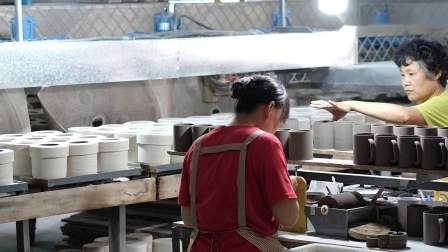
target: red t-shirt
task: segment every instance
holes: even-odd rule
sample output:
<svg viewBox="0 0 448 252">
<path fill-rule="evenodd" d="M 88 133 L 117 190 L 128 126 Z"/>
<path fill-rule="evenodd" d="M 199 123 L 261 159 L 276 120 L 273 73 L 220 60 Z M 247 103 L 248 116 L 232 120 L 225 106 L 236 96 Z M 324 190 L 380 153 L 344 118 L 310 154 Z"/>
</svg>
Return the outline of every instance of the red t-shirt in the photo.
<svg viewBox="0 0 448 252">
<path fill-rule="evenodd" d="M 261 236 L 271 236 L 277 231 L 278 225 L 270 208 L 281 200 L 296 198 L 287 169 L 286 162 L 280 142 L 273 134 L 264 133 L 259 136 L 248 146 L 246 160 L 246 216 L 247 226 L 258 232 Z M 201 155 L 198 164 L 196 196 L 196 201 L 198 228 L 202 230 L 219 232 L 238 229 L 237 214 L 237 174 L 239 151 L 227 151 L 218 153 Z M 224 126 L 216 128 L 202 138 L 201 147 L 205 147 L 231 143 L 241 143 L 258 128 L 246 125 L 238 125 L 234 126 Z M 235 232 L 221 234 L 217 237 L 213 237 L 213 251 L 259 251 L 258 249 Z M 194 144 L 187 153 L 184 160 L 178 202 L 182 206 L 190 206 L 189 184 L 190 180 L 190 165 Z M 213 235 L 201 233 L 192 246 L 192 251 L 210 251 Z"/>
</svg>

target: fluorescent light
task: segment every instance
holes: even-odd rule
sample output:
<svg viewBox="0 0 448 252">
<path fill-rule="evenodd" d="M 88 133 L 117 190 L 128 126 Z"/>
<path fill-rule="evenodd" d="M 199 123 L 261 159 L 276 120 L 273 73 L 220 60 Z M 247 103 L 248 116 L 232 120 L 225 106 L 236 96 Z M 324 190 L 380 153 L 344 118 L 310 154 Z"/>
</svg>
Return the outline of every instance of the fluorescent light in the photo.
<svg viewBox="0 0 448 252">
<path fill-rule="evenodd" d="M 323 13 L 331 15 L 335 15 L 340 14 L 346 11 L 348 6 L 348 0 L 318 0 L 318 4 L 319 8 Z"/>
</svg>

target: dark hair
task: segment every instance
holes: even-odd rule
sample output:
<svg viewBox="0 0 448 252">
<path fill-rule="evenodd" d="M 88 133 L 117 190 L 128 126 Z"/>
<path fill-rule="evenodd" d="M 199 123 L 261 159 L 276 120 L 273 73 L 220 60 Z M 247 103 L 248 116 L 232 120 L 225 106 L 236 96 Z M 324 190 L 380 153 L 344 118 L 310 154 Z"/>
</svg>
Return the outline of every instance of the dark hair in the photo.
<svg viewBox="0 0 448 252">
<path fill-rule="evenodd" d="M 283 121 L 289 118 L 289 113 L 290 107 L 289 98 L 284 85 L 269 76 L 259 75 L 253 75 L 253 76 L 241 78 L 232 84 L 231 89 L 232 92 L 231 97 L 237 99 L 234 110 L 236 114 L 251 114 L 261 105 L 267 105 L 270 101 L 275 101 L 275 107 L 283 109 L 281 120 Z"/>
<path fill-rule="evenodd" d="M 399 67 L 403 66 L 407 66 L 410 64 L 406 61 L 409 59 L 418 63 L 423 69 L 426 73 L 426 77 L 429 79 L 433 79 L 440 72 L 441 74 L 440 83 L 444 88 L 447 84 L 448 72 L 447 74 L 448 66 L 448 55 L 446 49 L 440 42 L 427 40 L 423 39 L 413 39 L 402 44 L 397 48 L 394 54 L 393 59 L 394 63 Z"/>
</svg>

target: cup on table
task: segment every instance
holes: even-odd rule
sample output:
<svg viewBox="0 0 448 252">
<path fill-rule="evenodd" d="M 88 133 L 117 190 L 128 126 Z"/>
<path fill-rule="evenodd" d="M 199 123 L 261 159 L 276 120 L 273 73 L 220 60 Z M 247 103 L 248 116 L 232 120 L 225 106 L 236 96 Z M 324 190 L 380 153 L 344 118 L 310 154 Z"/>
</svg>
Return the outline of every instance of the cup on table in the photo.
<svg viewBox="0 0 448 252">
<path fill-rule="evenodd" d="M 289 159 L 289 137 L 291 129 L 287 128 L 279 128 L 274 134 L 279 140 L 282 146 L 286 159 Z"/>
<path fill-rule="evenodd" d="M 424 244 L 429 245 L 443 245 L 447 244 L 447 230 L 448 212 L 434 209 L 423 213 L 423 240 Z"/>
<path fill-rule="evenodd" d="M 375 160 L 376 155 L 376 151 L 374 139 L 375 134 L 373 133 L 358 133 L 353 135 L 354 146 L 353 151 L 353 162 L 354 164 L 363 165 L 373 164 Z"/>
<path fill-rule="evenodd" d="M 407 232 L 408 236 L 413 237 L 423 237 L 423 213 L 430 210 L 431 206 L 424 204 L 412 204 L 407 206 Z"/>
<path fill-rule="evenodd" d="M 362 133 L 371 133 L 371 129 L 372 123 L 354 123 L 352 126 L 352 132 L 353 134 Z"/>
<path fill-rule="evenodd" d="M 414 135 L 425 136 L 437 136 L 438 134 L 438 127 L 434 126 L 415 126 L 414 131 Z"/>
<path fill-rule="evenodd" d="M 405 135 L 414 135 L 414 130 L 415 126 L 413 125 L 394 125 L 393 128 L 393 133 L 398 136 Z"/>
<path fill-rule="evenodd" d="M 335 150 L 342 151 L 348 151 L 353 150 L 353 122 L 335 122 L 334 124 L 333 141 L 333 147 Z"/>
<path fill-rule="evenodd" d="M 209 124 L 196 124 L 191 126 L 192 132 L 192 143 L 194 143 L 196 139 L 205 134 L 209 132 L 210 130 L 210 126 L 213 126 Z"/>
<path fill-rule="evenodd" d="M 289 133 L 289 160 L 313 160 L 313 130 L 291 130 Z"/>
<path fill-rule="evenodd" d="M 406 230 L 407 230 L 407 214 L 408 206 L 414 204 L 420 204 L 421 202 L 421 198 L 417 197 L 398 197 L 397 201 L 398 213 L 398 220 L 401 226 Z"/>
<path fill-rule="evenodd" d="M 174 124 L 173 126 L 174 142 L 173 147 L 174 151 L 183 152 L 187 152 L 190 147 L 192 144 L 192 130 L 191 128 L 193 124 L 189 123 L 182 123 L 178 124 Z"/>
<path fill-rule="evenodd" d="M 372 125 L 371 126 L 371 131 L 372 133 L 383 134 L 393 134 L 394 124 L 374 124 Z"/>
<path fill-rule="evenodd" d="M 421 166 L 422 154 L 422 148 L 420 142 L 420 136 L 412 135 L 401 135 L 397 138 L 399 154 L 398 163 L 398 167 L 405 168 L 412 168 Z"/>
<path fill-rule="evenodd" d="M 448 137 L 448 127 L 439 127 L 438 130 L 437 136 L 446 137 Z"/>
<path fill-rule="evenodd" d="M 333 140 L 334 122 L 330 121 L 315 121 L 313 124 L 313 147 L 316 149 L 332 149 L 334 148 L 333 144 Z"/>
<path fill-rule="evenodd" d="M 446 139 L 445 137 L 431 136 L 422 136 L 420 141 L 422 149 L 422 155 L 421 168 L 426 170 L 430 170 L 445 169 L 447 157 Z"/>
<path fill-rule="evenodd" d="M 389 166 L 396 165 L 398 161 L 398 153 L 397 136 L 393 134 L 375 134 L 374 138 L 375 144 L 376 153 L 375 160 L 375 165 L 380 166 Z"/>
</svg>

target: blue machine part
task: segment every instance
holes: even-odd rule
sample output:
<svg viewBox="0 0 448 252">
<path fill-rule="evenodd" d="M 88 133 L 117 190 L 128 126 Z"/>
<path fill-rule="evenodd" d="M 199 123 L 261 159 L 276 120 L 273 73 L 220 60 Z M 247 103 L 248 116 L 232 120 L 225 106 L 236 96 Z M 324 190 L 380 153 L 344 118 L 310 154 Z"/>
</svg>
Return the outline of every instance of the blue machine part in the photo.
<svg viewBox="0 0 448 252">
<path fill-rule="evenodd" d="M 156 13 L 154 16 L 154 32 L 160 32 L 173 31 L 175 28 L 175 16 L 173 13 L 169 13 L 166 8 L 164 12 Z"/>
<path fill-rule="evenodd" d="M 24 16 L 22 17 L 23 23 L 23 39 L 26 40 L 35 40 L 36 38 L 35 30 L 36 24 L 35 19 L 32 17 L 28 17 Z M 16 40 L 16 21 L 14 16 L 10 21 L 10 25 L 11 37 L 12 40 Z"/>
<path fill-rule="evenodd" d="M 273 28 L 280 26 L 281 26 L 280 14 L 278 10 L 274 10 L 271 15 L 272 27 Z M 291 12 L 290 10 L 286 10 L 286 26 L 292 26 L 291 21 Z"/>
</svg>

